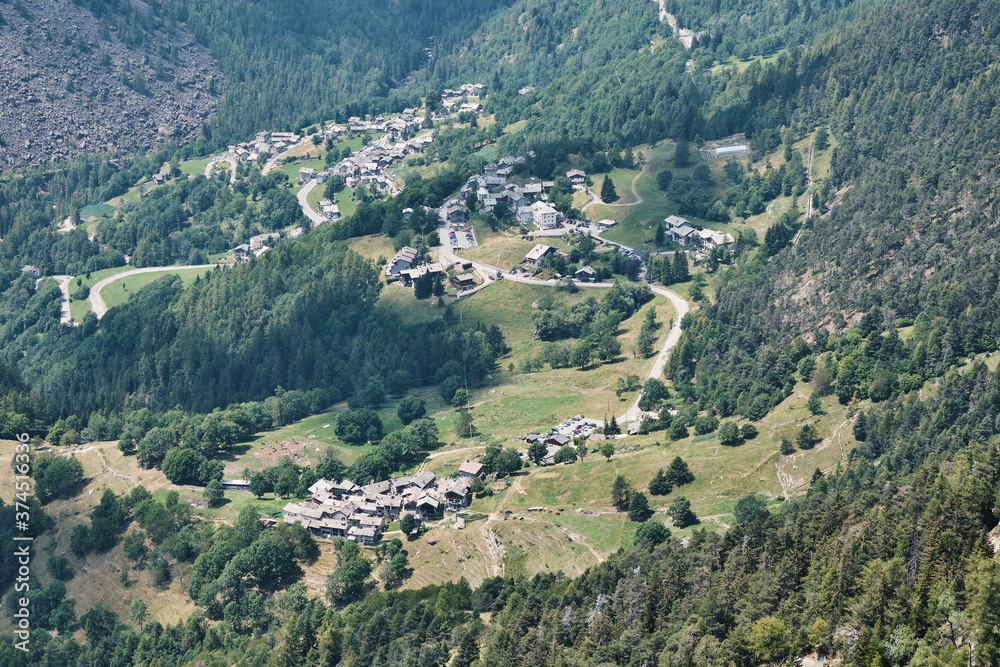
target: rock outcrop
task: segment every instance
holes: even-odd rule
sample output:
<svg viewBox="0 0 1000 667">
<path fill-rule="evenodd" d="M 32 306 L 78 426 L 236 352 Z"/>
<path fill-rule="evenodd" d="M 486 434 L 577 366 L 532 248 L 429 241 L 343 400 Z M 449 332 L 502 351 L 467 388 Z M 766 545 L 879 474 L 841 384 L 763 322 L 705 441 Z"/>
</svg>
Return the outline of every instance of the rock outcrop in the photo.
<svg viewBox="0 0 1000 667">
<path fill-rule="evenodd" d="M 196 136 L 202 123 L 216 108 L 222 89 L 222 74 L 206 49 L 196 43 L 186 28 L 149 17 L 146 6 L 134 1 L 126 14 L 108 13 L 100 18 L 69 0 L 36 0 L 0 5 L 0 168 L 47 162 L 95 151 L 134 151 L 151 148 L 170 137 L 189 138 Z"/>
</svg>

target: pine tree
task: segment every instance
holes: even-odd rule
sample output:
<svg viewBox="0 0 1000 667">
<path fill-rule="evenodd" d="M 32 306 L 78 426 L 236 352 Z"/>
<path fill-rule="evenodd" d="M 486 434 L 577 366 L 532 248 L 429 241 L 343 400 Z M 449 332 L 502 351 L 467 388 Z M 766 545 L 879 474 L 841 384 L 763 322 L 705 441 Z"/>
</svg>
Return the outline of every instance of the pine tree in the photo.
<svg viewBox="0 0 1000 667">
<path fill-rule="evenodd" d="M 667 480 L 674 486 L 680 486 L 694 481 L 695 477 L 690 471 L 686 463 L 678 455 L 672 461 L 666 473 Z"/>
<path fill-rule="evenodd" d="M 852 429 L 854 437 L 860 442 L 864 442 L 867 437 L 867 420 L 864 411 L 860 411 Z"/>
<path fill-rule="evenodd" d="M 468 667 L 479 658 L 480 651 L 478 639 L 478 633 L 473 629 L 468 632 L 459 644 L 458 652 L 451 663 L 453 667 Z"/>
<path fill-rule="evenodd" d="M 459 410 L 459 416 L 458 423 L 456 427 L 458 435 L 461 437 L 470 437 L 474 434 L 475 428 L 470 411 L 463 408 Z"/>
<path fill-rule="evenodd" d="M 817 440 L 814 428 L 810 424 L 806 424 L 801 429 L 796 439 L 796 443 L 800 449 L 807 450 L 811 449 L 815 445 Z"/>
<path fill-rule="evenodd" d="M 673 487 L 665 472 L 661 467 L 654 475 L 649 485 L 649 491 L 651 495 L 667 495 L 672 491 Z"/>
<path fill-rule="evenodd" d="M 654 242 L 658 247 L 663 245 L 665 241 L 665 226 L 663 221 L 659 221 L 655 227 L 654 238 Z"/>
<path fill-rule="evenodd" d="M 618 475 L 613 483 L 612 492 L 612 505 L 619 511 L 624 511 L 629 508 L 632 499 L 633 491 L 631 485 L 623 475 Z"/>
<path fill-rule="evenodd" d="M 433 288 L 433 279 L 428 272 L 414 280 L 414 292 L 415 298 L 419 300 L 426 299 L 432 296 Z"/>
<path fill-rule="evenodd" d="M 694 524 L 698 522 L 696 515 L 691 510 L 690 501 L 682 496 L 675 499 L 671 504 L 668 511 L 668 515 L 672 518 L 675 526 L 679 528 L 683 528 Z"/>
<path fill-rule="evenodd" d="M 646 495 L 640 492 L 633 494 L 629 504 L 629 508 L 628 513 L 630 522 L 631 521 L 640 523 L 648 519 L 651 513 Z"/>
<path fill-rule="evenodd" d="M 652 355 L 654 351 L 655 335 L 653 332 L 643 327 L 640 332 L 637 342 L 637 350 L 640 357 L 646 358 Z"/>
<path fill-rule="evenodd" d="M 615 436 L 621 434 L 621 429 L 615 417 L 607 418 L 606 416 L 604 423 L 603 434 L 607 436 Z"/>
<path fill-rule="evenodd" d="M 606 203 L 616 201 L 618 197 L 614 184 L 610 176 L 604 178 L 601 189 L 601 200 Z"/>
<path fill-rule="evenodd" d="M 690 148 L 687 140 L 683 139 L 679 139 L 676 144 L 674 163 L 677 168 L 684 168 L 690 165 Z"/>
<path fill-rule="evenodd" d="M 674 278 L 673 263 L 668 257 L 659 262 L 659 280 L 661 284 L 669 286 L 676 282 Z"/>
<path fill-rule="evenodd" d="M 679 251 L 674 254 L 674 262 L 672 274 L 672 281 L 675 283 L 687 282 L 691 279 L 689 265 L 686 252 Z"/>
</svg>

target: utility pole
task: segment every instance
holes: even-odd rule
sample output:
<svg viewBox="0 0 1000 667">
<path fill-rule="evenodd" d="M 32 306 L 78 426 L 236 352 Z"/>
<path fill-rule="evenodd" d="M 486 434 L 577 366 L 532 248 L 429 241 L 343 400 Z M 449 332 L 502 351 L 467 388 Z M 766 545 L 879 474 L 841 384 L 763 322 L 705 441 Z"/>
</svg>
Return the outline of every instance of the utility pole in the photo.
<svg viewBox="0 0 1000 667">
<path fill-rule="evenodd" d="M 463 376 L 466 395 L 466 412 L 470 420 L 470 462 L 474 454 L 474 438 L 473 429 L 471 426 L 471 410 L 470 397 L 467 379 L 467 372 L 466 351 L 463 313 L 464 309 L 464 302 L 460 309 L 460 328 L 462 332 L 463 340 Z"/>
</svg>

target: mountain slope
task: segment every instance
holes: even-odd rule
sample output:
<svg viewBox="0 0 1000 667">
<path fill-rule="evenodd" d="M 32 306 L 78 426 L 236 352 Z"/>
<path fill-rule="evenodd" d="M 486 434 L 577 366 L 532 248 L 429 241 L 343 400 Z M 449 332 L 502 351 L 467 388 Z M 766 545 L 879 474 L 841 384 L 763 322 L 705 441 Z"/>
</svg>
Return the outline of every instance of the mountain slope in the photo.
<svg viewBox="0 0 1000 667">
<path fill-rule="evenodd" d="M 0 96 L 5 110 L 0 116 L 0 166 L 39 163 L 96 151 L 133 152 L 147 149 L 170 137 L 193 138 L 218 102 L 223 77 L 205 48 L 195 43 L 187 30 L 152 18 L 143 4 L 92 3 L 99 16 L 69 0 L 41 0 L 29 3 L 0 4 Z"/>
</svg>

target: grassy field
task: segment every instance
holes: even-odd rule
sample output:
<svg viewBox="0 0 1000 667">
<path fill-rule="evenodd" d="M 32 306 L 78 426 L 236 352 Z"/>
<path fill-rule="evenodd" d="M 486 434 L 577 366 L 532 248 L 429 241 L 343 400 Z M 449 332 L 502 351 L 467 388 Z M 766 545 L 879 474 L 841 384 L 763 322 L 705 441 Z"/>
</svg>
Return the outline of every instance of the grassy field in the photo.
<svg viewBox="0 0 1000 667">
<path fill-rule="evenodd" d="M 725 61 L 715 65 L 709 70 L 713 73 L 717 73 L 727 68 L 735 66 L 738 72 L 742 72 L 755 62 L 759 62 L 763 65 L 775 62 L 781 54 L 785 53 L 787 49 L 783 48 L 768 56 L 756 56 L 748 60 L 742 61 L 737 59 L 736 56 L 731 56 Z"/>
<path fill-rule="evenodd" d="M 856 443 L 852 436 L 846 407 L 838 404 L 835 396 L 823 399 L 824 413 L 813 417 L 805 408 L 808 387 L 801 383 L 794 393 L 758 424 L 759 436 L 736 447 L 721 447 L 715 434 L 690 437 L 671 443 L 663 431 L 616 441 L 618 447 L 638 447 L 637 451 L 619 452 L 609 461 L 599 454 L 588 454 L 582 462 L 545 468 L 532 468 L 518 476 L 499 502 L 477 500 L 471 508 L 478 511 L 509 509 L 530 519 L 529 507 L 544 507 L 548 510 L 562 510 L 561 521 L 587 539 L 589 544 L 599 551 L 609 552 L 629 543 L 632 536 L 614 533 L 615 522 L 622 519 L 610 506 L 610 488 L 617 474 L 624 474 L 637 490 L 645 490 L 657 468 L 666 467 L 676 455 L 687 462 L 697 480 L 664 497 L 649 497 L 659 520 L 665 520 L 664 512 L 675 497 L 682 495 L 688 498 L 704 526 L 723 528 L 730 523 L 733 506 L 747 492 L 763 493 L 774 502 L 805 490 L 815 469 L 829 471 L 845 460 L 846 454 Z M 824 439 L 815 448 L 788 456 L 779 455 L 781 438 L 793 440 L 804 423 L 812 423 Z M 468 457 L 468 450 L 463 448 L 435 459 L 434 467 L 443 473 Z M 676 531 L 685 536 L 691 529 Z"/>
<path fill-rule="evenodd" d="M 354 214 L 359 203 L 354 197 L 354 193 L 352 189 L 346 187 L 336 194 L 335 202 L 339 209 L 342 217 L 347 217 Z"/>
<path fill-rule="evenodd" d="M 353 238 L 347 242 L 349 247 L 356 252 L 369 259 L 376 261 L 383 256 L 387 261 L 395 255 L 395 251 L 392 238 L 386 236 L 381 234 L 377 234 Z"/>
<path fill-rule="evenodd" d="M 487 325 L 498 324 L 513 352 L 502 359 L 492 385 L 472 392 L 475 424 L 481 433 L 511 438 L 535 429 L 546 429 L 574 414 L 583 413 L 598 419 L 609 413 L 619 414 L 627 408 L 635 394 L 614 395 L 617 378 L 630 374 L 646 377 L 653 360 L 632 357 L 631 349 L 647 310 L 656 307 L 658 321 L 665 323 L 676 314 L 663 297 L 657 297 L 622 324 L 619 339 L 623 353 L 616 362 L 594 366 L 585 371 L 564 368 L 533 373 L 520 372 L 521 362 L 538 354 L 544 343 L 533 339 L 532 304 L 544 294 L 551 294 L 555 287 L 523 285 L 502 281 L 462 302 L 465 317 L 471 317 Z M 600 298 L 603 289 L 582 289 L 576 294 L 560 294 L 570 304 L 592 297 Z M 514 363 L 514 372 L 508 369 Z M 663 336 L 665 327 L 658 334 Z"/>
<path fill-rule="evenodd" d="M 319 202 L 326 198 L 325 193 L 326 183 L 322 184 L 319 184 L 310 191 L 307 196 L 307 202 L 313 210 L 319 212 Z"/>
<path fill-rule="evenodd" d="M 154 272 L 136 275 L 125 279 L 126 290 L 119 289 L 117 280 L 110 284 L 103 290 L 103 296 L 109 308 L 124 303 L 133 292 L 147 285 L 166 274 L 179 274 L 186 286 L 194 282 L 195 276 L 203 274 L 205 270 L 167 270 L 161 272 Z M 90 288 L 101 280 L 134 269 L 130 266 L 121 266 L 102 270 L 91 273 L 89 278 L 85 275 L 78 276 L 70 283 L 70 293 L 76 288 L 76 280 L 80 280 L 82 284 Z M 70 305 L 70 311 L 74 321 L 82 321 L 84 316 L 91 311 L 89 299 L 82 301 L 72 301 Z"/>
<path fill-rule="evenodd" d="M 522 240 L 520 227 L 514 225 L 505 230 L 492 231 L 483 216 L 474 213 L 470 220 L 470 224 L 473 228 L 477 242 L 477 247 L 469 249 L 456 250 L 455 254 L 461 258 L 494 266 L 506 271 L 521 263 L 525 256 L 536 244 L 541 243 L 565 250 L 570 248 L 569 242 L 563 237 L 537 237 L 532 240 Z"/>
<path fill-rule="evenodd" d="M 122 195 L 112 198 L 103 204 L 117 209 L 124 203 L 134 203 L 138 201 L 141 196 L 152 189 L 157 186 L 150 181 L 144 179 L 130 189 Z"/>
<path fill-rule="evenodd" d="M 631 247 L 646 250 L 655 250 L 653 242 L 655 225 L 669 215 L 678 213 L 678 209 L 656 185 L 656 174 L 669 168 L 675 175 L 689 175 L 699 163 L 708 164 L 717 183 L 709 195 L 714 199 L 724 195 L 728 182 L 722 161 L 703 161 L 697 156 L 696 147 L 691 147 L 692 158 L 690 167 L 678 170 L 673 164 L 675 148 L 674 141 L 665 141 L 652 146 L 642 145 L 634 148 L 636 163 L 640 163 L 640 154 L 649 161 L 645 171 L 616 169 L 610 173 L 620 199 L 613 205 L 596 204 L 587 209 L 587 215 L 591 220 L 614 219 L 620 223 L 601 236 Z M 731 225 L 708 222 L 688 216 L 691 220 L 702 226 L 736 234 Z M 637 174 L 636 189 L 643 202 L 632 206 L 621 206 L 635 201 L 631 185 Z M 594 175 L 596 193 L 604 176 Z"/>
<path fill-rule="evenodd" d="M 197 276 L 204 276 L 205 272 L 212 269 L 168 269 L 161 272 L 152 272 L 130 276 L 119 281 L 115 281 L 107 285 L 102 291 L 102 295 L 109 308 L 125 303 L 132 294 L 166 275 L 179 275 L 185 285 L 193 284 Z"/>
<path fill-rule="evenodd" d="M 89 512 L 99 501 L 104 489 L 109 488 L 116 493 L 126 493 L 138 483 L 153 491 L 170 484 L 158 470 L 140 470 L 134 457 L 124 457 L 114 444 L 105 442 L 70 448 L 56 448 L 57 452 L 71 453 L 83 466 L 86 481 L 78 495 L 68 500 L 54 500 L 45 506 L 45 512 L 57 522 L 55 531 L 47 533 L 36 542 L 36 556 L 32 564 L 32 572 L 46 584 L 51 580 L 44 565 L 49 555 L 44 551 L 53 540 L 56 544 L 55 553 L 69 557 L 76 576 L 67 583 L 67 598 L 76 600 L 76 611 L 80 614 L 99 603 L 127 618 L 132 599 L 142 599 L 150 605 L 152 618 L 161 622 L 178 622 L 194 611 L 194 604 L 185 593 L 187 565 L 175 569 L 174 578 L 168 588 L 153 587 L 146 572 L 132 572 L 132 582 L 126 589 L 119 582 L 120 569 L 125 563 L 119 545 L 106 554 L 92 554 L 84 559 L 76 559 L 69 550 L 70 533 L 76 525 L 88 521 Z M 13 475 L 4 475 L 0 481 L 0 497 L 9 502 L 13 499 Z M 0 459 L 12 460 L 15 442 L 0 440 Z M 0 621 L 0 632 L 8 631 L 7 618 L 5 614 Z M 35 453 L 48 448 L 36 447 Z"/>
<path fill-rule="evenodd" d="M 279 167 L 275 170 L 286 174 L 292 187 L 293 193 L 297 193 L 300 188 L 301 190 L 299 171 L 300 169 L 310 167 L 318 171 L 325 168 L 325 163 L 320 159 L 315 158 L 313 159 L 301 159 L 291 162 L 287 162 Z"/>
<path fill-rule="evenodd" d="M 434 298 L 423 300 L 417 300 L 414 295 L 414 289 L 406 287 L 397 281 L 385 287 L 380 296 L 377 307 L 381 309 L 387 309 L 396 313 L 404 323 L 413 324 L 428 322 L 440 318 L 444 315 L 444 309 L 436 305 L 438 299 Z"/>
<path fill-rule="evenodd" d="M 787 211 L 794 205 L 804 215 L 807 210 L 809 191 L 797 197 L 785 196 L 779 196 L 768 206 L 768 210 L 763 213 L 747 218 L 746 225 L 753 228 L 762 240 L 765 231 L 776 222 L 783 213 Z M 826 177 L 829 171 L 833 148 L 838 144 L 831 135 L 828 148 L 823 151 L 814 151 L 813 170 L 813 181 L 818 181 Z M 762 173 L 766 170 L 766 165 L 770 164 L 776 169 L 785 163 L 784 158 L 784 149 L 781 147 L 755 164 L 755 168 Z M 815 129 L 802 139 L 792 145 L 793 150 L 800 153 L 803 159 L 803 163 L 808 166 L 809 143 L 815 139 Z"/>
<path fill-rule="evenodd" d="M 737 447 L 722 448 L 714 434 L 669 442 L 662 432 L 619 440 L 617 446 L 637 449 L 616 453 L 609 461 L 598 454 L 590 454 L 580 463 L 542 468 L 532 468 L 515 476 L 510 487 L 492 498 L 475 500 L 469 510 L 494 514 L 489 526 L 507 550 L 517 547 L 525 552 L 528 573 L 562 570 L 574 575 L 619 549 L 631 545 L 636 526 L 610 505 L 610 490 L 615 477 L 622 473 L 637 490 L 644 491 L 657 468 L 668 466 L 673 457 L 681 455 L 695 475 L 695 481 L 664 497 L 650 496 L 655 520 L 670 523 L 665 511 L 676 496 L 688 497 L 701 522 L 697 527 L 720 531 L 732 523 L 731 515 L 736 502 L 747 492 L 765 493 L 772 505 L 806 489 L 814 469 L 830 470 L 843 460 L 843 453 L 855 444 L 846 421 L 846 409 L 832 397 L 824 399 L 825 414 L 811 417 L 805 407 L 806 385 L 798 386 L 796 392 L 758 425 L 760 436 Z M 473 581 L 482 568 L 496 567 L 490 544 L 484 538 L 485 527 L 473 522 L 462 533 L 446 527 L 430 532 L 438 544 L 418 543 L 418 576 L 407 587 L 442 582 L 462 574 Z M 806 421 L 814 424 L 825 440 L 811 450 L 781 457 L 777 449 L 782 437 L 792 438 Z M 436 459 L 430 469 L 445 475 L 470 454 L 465 446 Z M 695 528 L 671 529 L 678 537 L 687 538 Z M 480 557 L 470 560 L 467 551 L 478 544 Z M 505 510 L 513 512 L 508 520 L 500 520 Z M 543 507 L 543 512 L 528 512 L 529 507 Z"/>
<path fill-rule="evenodd" d="M 610 174 L 620 198 L 614 205 L 596 204 L 587 209 L 587 216 L 593 221 L 609 218 L 617 220 L 619 224 L 601 235 L 608 239 L 642 250 L 656 250 L 653 241 L 656 224 L 668 215 L 680 213 L 676 206 L 656 184 L 656 173 L 668 169 L 677 175 L 689 175 L 698 164 L 707 164 L 711 170 L 716 184 L 709 194 L 711 199 L 721 198 L 730 184 L 724 170 L 725 162 L 721 160 L 704 161 L 697 155 L 696 146 L 691 146 L 692 162 L 690 167 L 678 170 L 673 164 L 675 146 L 670 140 L 651 146 L 639 146 L 634 149 L 637 159 L 640 153 L 648 159 L 646 171 L 615 169 Z M 686 216 L 699 226 L 736 235 L 748 227 L 756 231 L 759 237 L 794 205 L 805 213 L 808 193 L 798 197 L 782 196 L 775 199 L 763 213 L 752 216 L 743 223 L 736 221 L 721 223 Z M 824 178 L 828 174 L 834 141 L 831 136 L 830 148 L 814 153 L 813 181 Z M 745 158 L 741 159 L 746 165 L 763 173 L 768 163 L 777 169 L 783 162 L 783 147 L 752 164 Z M 807 159 L 809 143 L 816 136 L 814 131 L 793 145 L 793 149 L 799 152 Z M 638 175 L 636 190 L 643 200 L 640 205 L 625 205 L 635 201 L 631 188 L 632 180 Z M 594 175 L 595 185 L 593 189 L 598 192 L 604 176 Z"/>
<path fill-rule="evenodd" d="M 288 157 L 298 157 L 319 158 L 323 152 L 321 149 L 322 143 L 318 146 L 311 143 L 307 143 L 303 144 L 297 145 L 287 151 L 284 155 Z"/>
<path fill-rule="evenodd" d="M 191 159 L 180 162 L 179 167 L 181 172 L 186 175 L 204 175 L 205 169 L 212 159 L 212 156 L 206 156 L 206 157 Z"/>
<path fill-rule="evenodd" d="M 515 228 L 508 232 L 496 232 L 490 231 L 488 226 L 484 223 L 474 225 L 476 239 L 478 244 L 476 248 L 459 250 L 454 253 L 463 259 L 495 266 L 505 271 L 520 263 L 528 252 L 533 248 L 536 242 L 523 240 L 519 234 L 519 230 Z M 555 242 L 549 245 L 557 245 Z"/>
</svg>

